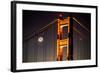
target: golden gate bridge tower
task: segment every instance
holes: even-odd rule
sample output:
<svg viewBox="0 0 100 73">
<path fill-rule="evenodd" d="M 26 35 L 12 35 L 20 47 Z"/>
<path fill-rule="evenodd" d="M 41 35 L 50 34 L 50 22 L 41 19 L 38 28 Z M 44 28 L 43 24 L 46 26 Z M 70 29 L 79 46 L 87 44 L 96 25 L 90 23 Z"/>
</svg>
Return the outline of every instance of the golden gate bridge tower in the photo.
<svg viewBox="0 0 100 73">
<path fill-rule="evenodd" d="M 78 59 L 78 56 L 81 54 L 77 52 L 81 50 L 80 49 L 81 48 L 77 46 L 79 41 L 79 45 L 82 40 L 80 40 L 80 37 L 84 39 L 87 39 L 87 37 L 83 35 L 85 34 L 89 34 L 90 33 L 89 29 L 84 26 L 84 24 L 83 24 L 73 16 L 71 15 L 67 16 L 67 17 L 62 15 L 61 13 L 58 18 L 52 21 L 38 30 L 39 31 L 35 31 L 33 35 L 33 32 L 32 35 L 26 36 L 24 39 L 24 46 L 26 50 L 25 50 L 24 54 L 26 57 L 24 59 L 25 62 L 31 61 L 33 62 L 50 61 L 61 61 L 68 60 L 66 61 L 71 60 Z M 83 29 L 85 30 L 83 31 L 87 33 L 82 34 L 77 26 L 78 26 Z M 30 51 L 33 50 L 32 54 L 30 54 Z M 77 36 L 79 36 L 79 40 L 78 38 Z M 76 39 L 77 42 L 75 42 L 75 40 Z M 73 44 L 74 42 L 77 44 Z M 74 49 L 72 48 L 77 47 Z M 50 42 L 47 41 L 50 40 Z M 88 40 L 87 42 L 89 43 Z M 74 40 L 73 38 L 74 36 Z M 80 48 L 78 49 L 76 48 Z M 40 55 L 41 53 L 41 57 Z M 48 33 L 49 32 L 51 33 Z M 85 46 L 84 47 L 85 49 Z M 27 49 L 28 48 L 30 49 Z M 27 56 L 28 55 L 30 56 Z"/>
<path fill-rule="evenodd" d="M 72 16 L 68 16 L 67 18 L 63 18 L 62 14 L 60 14 L 58 19 L 57 22 L 57 61 L 62 61 L 63 59 L 63 49 L 66 49 L 64 48 L 65 46 L 67 50 L 66 51 L 66 60 L 73 60 L 73 21 Z M 63 29 L 65 27 L 67 27 L 68 32 L 67 30 L 68 37 L 65 39 L 66 38 L 62 38 L 63 34 Z"/>
</svg>

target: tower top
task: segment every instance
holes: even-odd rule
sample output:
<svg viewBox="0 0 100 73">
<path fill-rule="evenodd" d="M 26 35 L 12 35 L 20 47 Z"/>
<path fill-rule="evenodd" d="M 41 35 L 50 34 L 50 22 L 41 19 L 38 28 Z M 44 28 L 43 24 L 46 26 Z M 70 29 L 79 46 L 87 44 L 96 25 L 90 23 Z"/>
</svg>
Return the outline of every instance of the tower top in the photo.
<svg viewBox="0 0 100 73">
<path fill-rule="evenodd" d="M 59 14 L 59 19 L 63 20 L 63 14 Z"/>
</svg>

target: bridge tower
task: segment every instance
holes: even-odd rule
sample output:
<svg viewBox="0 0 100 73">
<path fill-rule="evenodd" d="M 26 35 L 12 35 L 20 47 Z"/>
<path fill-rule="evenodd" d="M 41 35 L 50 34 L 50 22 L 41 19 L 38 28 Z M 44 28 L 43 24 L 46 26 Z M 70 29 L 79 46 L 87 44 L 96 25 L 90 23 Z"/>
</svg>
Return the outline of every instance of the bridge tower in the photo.
<svg viewBox="0 0 100 73">
<path fill-rule="evenodd" d="M 62 18 L 64 17 L 60 14 L 58 19 L 57 22 L 57 61 L 62 61 L 63 59 L 63 48 L 66 47 L 68 48 L 66 48 L 67 50 L 66 53 L 67 51 L 66 56 L 66 60 L 73 60 L 73 21 L 71 16 L 66 17 L 68 18 Z M 68 33 L 68 37 L 65 39 L 62 38 L 63 33 L 63 29 L 66 25 L 68 29 L 67 35 Z"/>
</svg>

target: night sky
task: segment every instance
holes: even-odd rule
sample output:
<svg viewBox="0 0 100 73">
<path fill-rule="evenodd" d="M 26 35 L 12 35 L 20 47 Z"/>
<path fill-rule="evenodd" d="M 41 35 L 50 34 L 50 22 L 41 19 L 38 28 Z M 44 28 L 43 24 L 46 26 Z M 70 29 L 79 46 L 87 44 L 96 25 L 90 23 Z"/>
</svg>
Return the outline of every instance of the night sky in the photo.
<svg viewBox="0 0 100 73">
<path fill-rule="evenodd" d="M 75 13 L 61 12 L 39 11 L 23 10 L 23 62 L 41 62 L 52 61 L 56 61 L 57 57 L 56 59 L 56 52 L 57 46 L 56 48 L 57 44 L 56 42 L 57 38 L 57 22 L 53 23 L 49 28 L 38 34 L 37 34 L 38 31 L 43 27 L 47 25 L 49 23 L 53 21 L 58 18 L 59 18 L 59 14 L 62 14 L 63 16 L 63 18 L 65 18 L 71 15 L 73 17 L 74 17 L 88 29 L 88 31 L 87 31 L 83 28 L 76 22 L 73 19 L 73 27 L 77 29 L 78 31 L 77 33 L 74 29 L 73 32 L 73 60 L 80 60 L 91 59 L 91 54 L 90 50 L 91 52 L 90 37 L 90 32 L 91 34 L 90 30 L 91 22 L 90 24 L 91 20 L 90 21 L 91 17 L 91 14 L 85 13 Z M 63 51 L 63 60 L 66 60 L 66 46 Z M 64 36 L 66 39 L 67 32 L 67 28 L 62 29 L 64 30 Z M 39 42 L 38 39 L 39 37 L 43 37 L 43 42 Z M 78 33 L 79 31 L 80 33 L 80 34 Z M 36 36 L 33 35 L 36 34 L 38 35 L 34 35 Z"/>
</svg>

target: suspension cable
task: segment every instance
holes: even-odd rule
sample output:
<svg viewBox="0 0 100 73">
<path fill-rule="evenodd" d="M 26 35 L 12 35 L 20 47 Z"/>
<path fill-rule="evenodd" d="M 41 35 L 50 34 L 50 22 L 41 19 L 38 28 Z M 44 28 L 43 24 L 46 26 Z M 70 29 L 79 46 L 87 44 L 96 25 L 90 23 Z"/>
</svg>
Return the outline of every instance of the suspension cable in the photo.
<svg viewBox="0 0 100 73">
<path fill-rule="evenodd" d="M 82 35 L 80 31 L 79 31 L 74 27 L 73 26 L 73 30 L 75 30 L 80 36 L 85 37 L 83 34 Z"/>
<path fill-rule="evenodd" d="M 89 30 L 81 23 L 74 17 L 73 16 L 73 20 L 74 20 L 82 27 L 87 31 L 89 32 Z"/>
<path fill-rule="evenodd" d="M 42 27 L 40 30 L 35 32 L 36 33 L 24 40 L 32 39 L 30 38 L 32 38 L 40 33 L 42 33 L 44 31 L 54 23 L 58 20 L 56 19 L 54 20 L 46 25 L 47 26 Z"/>
</svg>

